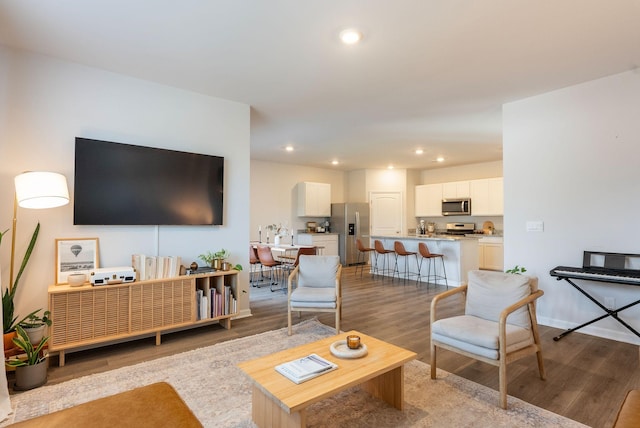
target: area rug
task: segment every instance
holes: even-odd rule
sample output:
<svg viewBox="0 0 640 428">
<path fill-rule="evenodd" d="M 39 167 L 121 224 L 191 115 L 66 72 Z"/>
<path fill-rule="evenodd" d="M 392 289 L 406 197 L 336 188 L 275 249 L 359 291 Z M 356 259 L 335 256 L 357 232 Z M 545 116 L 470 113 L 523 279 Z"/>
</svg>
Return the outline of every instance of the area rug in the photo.
<svg viewBox="0 0 640 428">
<path fill-rule="evenodd" d="M 251 381 L 235 364 L 333 335 L 335 330 L 313 319 L 294 326 L 294 334 L 288 337 L 286 328 L 234 340 L 195 350 L 24 392 L 11 397 L 14 413 L 1 426 L 51 412 L 155 382 L 165 381 L 173 386 L 205 427 L 254 427 L 251 418 Z M 497 407 L 499 392 L 440 370 L 436 381 L 429 378 L 429 365 L 414 360 L 405 366 L 405 410 L 400 411 L 373 397 L 355 387 L 311 406 L 308 411 L 307 426 L 312 427 L 473 427 L 481 426 L 504 427 L 585 427 L 583 425 L 510 396 L 507 411 Z"/>
</svg>

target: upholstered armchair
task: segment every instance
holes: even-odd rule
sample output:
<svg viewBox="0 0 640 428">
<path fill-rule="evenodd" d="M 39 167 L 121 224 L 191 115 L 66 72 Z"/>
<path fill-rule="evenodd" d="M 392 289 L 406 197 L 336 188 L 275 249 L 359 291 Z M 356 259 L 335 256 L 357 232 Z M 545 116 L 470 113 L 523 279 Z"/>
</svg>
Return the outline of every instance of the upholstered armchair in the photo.
<svg viewBox="0 0 640 428">
<path fill-rule="evenodd" d="M 292 311 L 335 312 L 336 335 L 340 332 L 341 302 L 341 281 L 342 267 L 338 256 L 300 255 L 298 264 L 288 277 L 288 334 L 292 335 Z"/>
<path fill-rule="evenodd" d="M 543 295 L 543 291 L 537 289 L 537 278 L 513 274 L 477 270 L 468 273 L 468 284 L 439 294 L 431 302 L 431 378 L 436 379 L 436 348 L 443 348 L 499 367 L 500 407 L 507 409 L 507 387 L 506 368 L 509 363 L 531 354 L 536 354 L 538 367 L 541 379 L 545 380 L 545 374 L 535 309 L 535 300 Z M 438 319 L 437 314 L 438 305 L 447 299 L 457 295 L 465 296 L 465 308 L 464 315 Z"/>
</svg>

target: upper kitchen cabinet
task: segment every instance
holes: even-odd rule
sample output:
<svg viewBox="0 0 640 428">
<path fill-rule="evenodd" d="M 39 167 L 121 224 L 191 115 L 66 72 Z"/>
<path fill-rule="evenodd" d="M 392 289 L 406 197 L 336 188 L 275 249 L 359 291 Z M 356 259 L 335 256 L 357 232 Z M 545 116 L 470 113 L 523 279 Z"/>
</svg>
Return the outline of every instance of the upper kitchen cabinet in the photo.
<svg viewBox="0 0 640 428">
<path fill-rule="evenodd" d="M 298 204 L 297 214 L 301 217 L 331 217 L 331 185 L 324 183 L 302 182 L 297 184 Z"/>
<path fill-rule="evenodd" d="M 495 178 L 474 180 L 470 180 L 470 195 L 472 203 L 472 215 L 477 216 L 492 216 L 497 215 L 502 216 L 504 213 L 504 204 L 503 181 L 502 177 Z"/>
<path fill-rule="evenodd" d="M 470 181 L 458 181 L 456 182 L 450 182 L 442 184 L 442 199 L 459 198 L 470 198 Z"/>
<path fill-rule="evenodd" d="M 415 217 L 429 217 L 442 216 L 442 211 L 443 185 L 439 183 L 435 184 L 419 185 L 415 187 Z"/>
</svg>

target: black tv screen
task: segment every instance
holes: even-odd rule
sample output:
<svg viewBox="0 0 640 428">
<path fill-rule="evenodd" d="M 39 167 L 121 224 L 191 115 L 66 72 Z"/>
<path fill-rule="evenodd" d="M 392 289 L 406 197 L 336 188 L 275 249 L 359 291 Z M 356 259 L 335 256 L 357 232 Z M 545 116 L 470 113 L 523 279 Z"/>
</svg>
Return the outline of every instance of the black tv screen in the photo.
<svg viewBox="0 0 640 428">
<path fill-rule="evenodd" d="M 87 139 L 78 137 L 75 142 L 74 225 L 222 225 L 223 193 L 224 158 L 222 157 Z"/>
</svg>

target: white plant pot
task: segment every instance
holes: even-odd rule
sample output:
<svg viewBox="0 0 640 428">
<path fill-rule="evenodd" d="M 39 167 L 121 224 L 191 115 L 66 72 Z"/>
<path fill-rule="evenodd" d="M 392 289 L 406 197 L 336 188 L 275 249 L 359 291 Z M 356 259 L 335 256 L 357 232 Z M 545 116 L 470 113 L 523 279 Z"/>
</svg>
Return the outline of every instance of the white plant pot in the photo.
<svg viewBox="0 0 640 428">
<path fill-rule="evenodd" d="M 276 245 L 280 245 L 280 243 L 281 237 L 279 235 L 275 235 L 274 240 L 274 244 Z"/>
<path fill-rule="evenodd" d="M 28 336 L 30 341 L 34 346 L 40 343 L 44 336 L 46 326 L 44 324 L 42 325 L 37 327 L 29 328 L 24 328 L 24 329 Z"/>
</svg>

